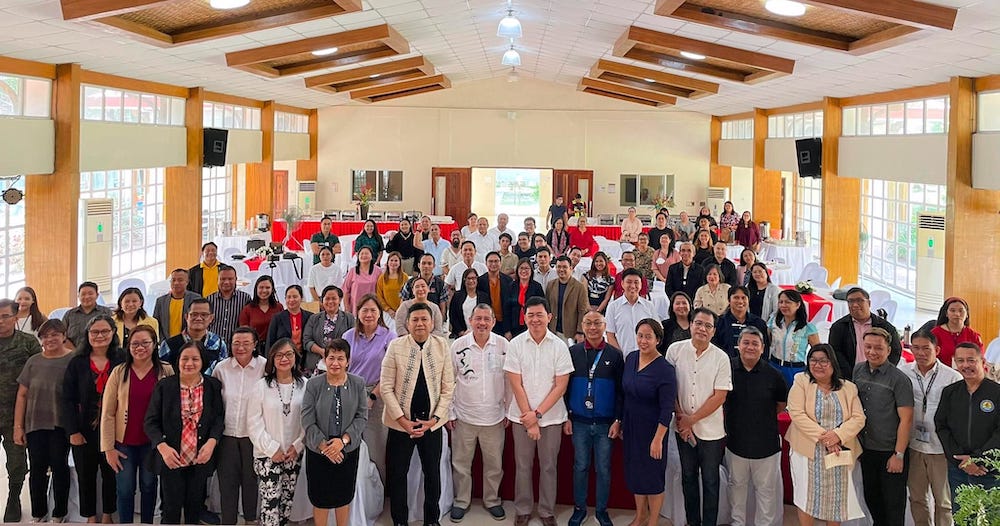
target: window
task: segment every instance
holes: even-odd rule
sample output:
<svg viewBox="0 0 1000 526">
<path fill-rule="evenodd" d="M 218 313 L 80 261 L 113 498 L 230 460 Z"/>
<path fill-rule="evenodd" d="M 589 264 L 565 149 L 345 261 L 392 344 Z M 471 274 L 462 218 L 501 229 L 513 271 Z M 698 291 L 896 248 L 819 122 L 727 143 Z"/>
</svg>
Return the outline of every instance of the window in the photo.
<svg viewBox="0 0 1000 526">
<path fill-rule="evenodd" d="M 352 197 L 360 193 L 365 186 L 375 189 L 375 202 L 403 202 L 403 172 L 398 170 L 352 170 Z"/>
<path fill-rule="evenodd" d="M 41 79 L 4 74 L 0 74 L 0 115 L 7 116 L 39 117 L 46 118 L 50 117 L 51 105 L 52 82 L 47 79 Z"/>
<path fill-rule="evenodd" d="M 620 179 L 620 206 L 652 206 L 655 198 L 672 196 L 674 187 L 674 175 L 649 175 L 621 174 Z"/>
<path fill-rule="evenodd" d="M 947 120 L 950 101 L 945 97 L 933 98 L 844 108 L 842 136 L 864 136 L 938 134 L 947 133 Z"/>
<path fill-rule="evenodd" d="M 81 110 L 83 120 L 117 122 L 132 124 L 142 124 L 180 126 L 185 126 L 185 99 L 181 98 L 95 86 L 83 85 L 81 94 L 82 98 Z"/>
<path fill-rule="evenodd" d="M 275 111 L 275 132 L 309 133 L 309 117 L 306 115 Z"/>
<path fill-rule="evenodd" d="M 202 187 L 202 236 L 203 242 L 211 241 L 220 233 L 225 223 L 232 221 L 232 166 L 217 166 L 203 168 Z"/>
<path fill-rule="evenodd" d="M 25 200 L 21 201 L 15 205 L 0 205 L 0 284 L 0 293 L 6 298 L 14 298 L 16 291 L 21 287 L 25 286 L 25 267 L 24 263 L 25 241 Z M 6 190 L 13 183 L 13 187 L 23 192 L 25 188 L 24 177 L 16 179 L 6 178 L 0 180 L 1 189 Z"/>
<path fill-rule="evenodd" d="M 780 115 L 773 115 L 768 117 L 768 138 L 800 138 L 821 137 L 823 134 L 823 111 L 810 112 Z"/>
<path fill-rule="evenodd" d="M 946 186 L 864 179 L 862 183 L 862 221 L 860 265 L 863 277 L 908 296 L 913 297 L 916 286 L 917 233 L 918 215 L 923 212 L 944 212 L 946 208 Z"/>
<path fill-rule="evenodd" d="M 743 119 L 739 120 L 727 121 L 722 122 L 721 139 L 752 139 L 754 131 L 753 124 L 753 119 Z"/>
<path fill-rule="evenodd" d="M 153 281 L 161 279 L 165 274 L 166 236 L 163 212 L 164 168 L 117 170 L 81 173 L 80 198 L 110 198 L 114 200 L 113 214 L 112 279 L 115 283 L 126 276 L 150 276 Z"/>
<path fill-rule="evenodd" d="M 241 106 L 216 102 L 205 102 L 203 108 L 203 126 L 208 127 L 231 129 L 237 129 L 260 130 L 261 112 L 260 108 Z"/>
<path fill-rule="evenodd" d="M 822 199 L 822 180 L 818 178 L 807 178 L 797 177 L 796 181 L 795 220 L 795 231 L 806 231 L 810 245 L 816 247 L 818 252 L 821 241 Z"/>
</svg>

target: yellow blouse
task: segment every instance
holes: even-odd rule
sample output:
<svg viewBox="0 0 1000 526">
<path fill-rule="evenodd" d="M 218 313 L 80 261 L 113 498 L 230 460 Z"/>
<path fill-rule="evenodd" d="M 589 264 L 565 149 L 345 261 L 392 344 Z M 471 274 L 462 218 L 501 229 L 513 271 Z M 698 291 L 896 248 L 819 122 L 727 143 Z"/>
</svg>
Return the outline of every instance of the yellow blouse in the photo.
<svg viewBox="0 0 1000 526">
<path fill-rule="evenodd" d="M 383 309 L 386 310 L 397 311 L 402 301 L 400 294 L 402 288 L 409 278 L 406 273 L 400 272 L 400 280 L 389 278 L 387 273 L 382 273 L 378 279 L 376 286 L 376 294 Z"/>
</svg>

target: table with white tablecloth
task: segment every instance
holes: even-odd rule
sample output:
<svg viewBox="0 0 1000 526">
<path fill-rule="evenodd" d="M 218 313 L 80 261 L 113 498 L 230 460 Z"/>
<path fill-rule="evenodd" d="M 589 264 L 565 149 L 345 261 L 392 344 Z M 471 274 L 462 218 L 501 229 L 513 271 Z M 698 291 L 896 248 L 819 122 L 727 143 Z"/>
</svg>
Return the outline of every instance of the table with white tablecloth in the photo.
<svg viewBox="0 0 1000 526">
<path fill-rule="evenodd" d="M 218 236 L 213 239 L 218 248 L 219 257 L 221 258 L 227 248 L 237 248 L 239 253 L 245 253 L 247 242 L 251 240 L 262 240 L 266 243 L 270 241 L 270 234 L 265 232 L 259 232 L 257 233 L 241 235 Z"/>
<path fill-rule="evenodd" d="M 814 262 L 817 251 L 815 246 L 799 246 L 783 244 L 775 244 L 766 242 L 761 245 L 761 250 L 758 258 L 763 261 L 773 261 L 778 260 L 782 261 L 790 267 L 790 273 L 794 276 L 792 285 L 797 280 L 805 266 L 810 263 Z"/>
<path fill-rule="evenodd" d="M 793 272 L 792 267 L 786 263 L 781 263 L 769 261 L 764 261 L 765 264 L 770 272 L 771 282 L 780 285 L 784 285 L 788 284 L 793 285 L 795 284 L 799 275 Z"/>
</svg>

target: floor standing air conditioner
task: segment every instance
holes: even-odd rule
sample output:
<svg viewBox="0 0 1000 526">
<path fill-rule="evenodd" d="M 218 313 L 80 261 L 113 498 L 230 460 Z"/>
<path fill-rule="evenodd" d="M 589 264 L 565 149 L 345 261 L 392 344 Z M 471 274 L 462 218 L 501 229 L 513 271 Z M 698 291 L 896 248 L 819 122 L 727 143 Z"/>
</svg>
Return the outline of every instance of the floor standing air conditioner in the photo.
<svg viewBox="0 0 1000 526">
<path fill-rule="evenodd" d="M 110 199 L 81 199 L 81 218 L 80 223 L 82 231 L 80 237 L 82 242 L 81 275 L 83 281 L 91 281 L 98 285 L 99 294 L 103 295 L 112 293 L 112 263 L 113 217 L 114 201 Z"/>
<path fill-rule="evenodd" d="M 298 206 L 303 212 L 308 213 L 316 209 L 316 181 L 304 181 L 302 182 L 298 182 L 298 189 L 297 200 Z"/>
<path fill-rule="evenodd" d="M 935 311 L 939 308 L 943 301 L 944 295 L 944 278 L 945 228 L 945 215 L 936 213 L 920 213 L 918 219 L 915 306 L 920 309 Z"/>
<path fill-rule="evenodd" d="M 713 216 L 717 217 L 722 213 L 725 202 L 730 200 L 730 189 L 723 187 L 708 187 L 706 193 L 706 204 Z"/>
</svg>

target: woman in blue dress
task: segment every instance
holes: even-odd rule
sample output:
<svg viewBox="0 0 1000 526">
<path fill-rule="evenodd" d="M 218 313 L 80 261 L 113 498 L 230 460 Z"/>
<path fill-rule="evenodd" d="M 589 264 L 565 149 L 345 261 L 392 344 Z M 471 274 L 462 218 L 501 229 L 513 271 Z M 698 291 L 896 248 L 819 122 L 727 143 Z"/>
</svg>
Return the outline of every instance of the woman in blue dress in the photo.
<svg viewBox="0 0 1000 526">
<path fill-rule="evenodd" d="M 640 321 L 635 328 L 638 351 L 629 353 L 626 360 L 622 383 L 624 394 L 624 409 L 622 427 L 624 446 L 625 477 L 628 489 L 635 495 L 636 515 L 630 526 L 655 526 L 658 522 L 659 513 L 664 497 L 668 431 L 676 399 L 676 379 L 674 367 L 661 356 L 656 347 L 663 338 L 663 330 L 660 321 L 648 318 Z"/>
</svg>

